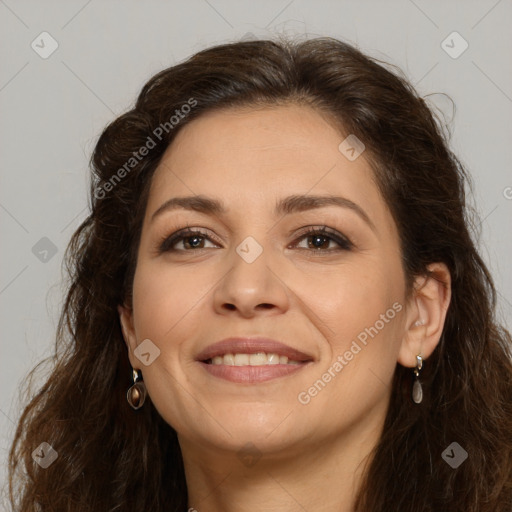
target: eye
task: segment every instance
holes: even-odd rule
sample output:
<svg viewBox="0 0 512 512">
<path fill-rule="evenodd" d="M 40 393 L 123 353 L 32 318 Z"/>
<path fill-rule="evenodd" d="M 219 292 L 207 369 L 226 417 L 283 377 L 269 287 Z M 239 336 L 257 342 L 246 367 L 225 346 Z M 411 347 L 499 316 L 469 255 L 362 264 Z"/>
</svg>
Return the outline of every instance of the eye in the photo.
<svg viewBox="0 0 512 512">
<path fill-rule="evenodd" d="M 205 243 L 210 240 L 207 234 L 199 230 L 187 228 L 176 232 L 169 236 L 164 237 L 158 245 L 158 249 L 159 253 L 196 250 L 206 249 L 210 247 L 205 247 Z"/>
<path fill-rule="evenodd" d="M 313 226 L 302 232 L 301 236 L 297 240 L 302 241 L 297 245 L 297 241 L 291 246 L 315 252 L 333 252 L 345 250 L 346 251 L 351 250 L 353 246 L 352 242 L 347 238 L 336 231 L 326 226 L 315 227 Z M 338 247 L 332 247 L 332 243 L 336 244 Z"/>
<path fill-rule="evenodd" d="M 336 231 L 326 226 L 308 227 L 290 247 L 317 253 L 328 253 L 351 250 L 354 246 L 350 240 Z M 193 250 L 199 250 L 211 248 L 204 244 L 211 243 L 213 248 L 221 245 L 213 242 L 208 234 L 200 230 L 196 229 L 187 228 L 175 232 L 169 236 L 165 236 L 158 244 L 158 253 L 171 252 L 189 252 Z M 337 248 L 331 245 L 336 244 Z"/>
</svg>

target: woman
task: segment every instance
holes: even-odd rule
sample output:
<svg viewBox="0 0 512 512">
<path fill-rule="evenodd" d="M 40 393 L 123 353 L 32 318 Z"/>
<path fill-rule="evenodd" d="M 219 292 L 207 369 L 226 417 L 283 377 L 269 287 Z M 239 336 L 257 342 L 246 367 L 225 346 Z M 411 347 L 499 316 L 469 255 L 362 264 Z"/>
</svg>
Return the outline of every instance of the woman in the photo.
<svg viewBox="0 0 512 512">
<path fill-rule="evenodd" d="M 302 42 L 251 41 L 212 47 L 156 75 L 144 86 L 133 109 L 113 121 L 101 135 L 92 159 L 91 213 L 72 238 L 66 257 L 72 281 L 59 325 L 58 340 L 64 343 L 51 377 L 23 412 L 11 452 L 11 498 L 17 510 L 254 511 L 258 510 L 506 512 L 512 505 L 512 389 L 511 336 L 494 321 L 495 288 L 469 232 L 464 192 L 468 176 L 448 146 L 442 128 L 408 82 L 349 45 L 333 39 L 323 38 Z"/>
</svg>

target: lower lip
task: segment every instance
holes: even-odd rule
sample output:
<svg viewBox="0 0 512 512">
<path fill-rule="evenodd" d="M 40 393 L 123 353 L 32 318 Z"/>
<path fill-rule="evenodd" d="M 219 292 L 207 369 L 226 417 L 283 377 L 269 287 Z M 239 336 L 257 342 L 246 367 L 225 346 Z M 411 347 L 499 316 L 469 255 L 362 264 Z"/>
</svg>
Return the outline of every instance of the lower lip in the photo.
<svg viewBox="0 0 512 512">
<path fill-rule="evenodd" d="M 310 363 L 301 363 L 297 365 L 279 364 L 273 365 L 251 366 L 218 365 L 208 364 L 200 361 L 201 366 L 212 375 L 232 382 L 241 383 L 256 383 L 268 381 L 277 378 L 293 374 L 307 366 Z"/>
</svg>

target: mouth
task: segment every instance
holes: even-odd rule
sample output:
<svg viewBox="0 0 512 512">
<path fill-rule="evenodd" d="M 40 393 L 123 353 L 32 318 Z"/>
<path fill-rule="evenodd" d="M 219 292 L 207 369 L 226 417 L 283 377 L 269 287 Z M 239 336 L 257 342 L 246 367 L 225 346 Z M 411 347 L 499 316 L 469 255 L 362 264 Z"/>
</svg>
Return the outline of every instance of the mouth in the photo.
<svg viewBox="0 0 512 512">
<path fill-rule="evenodd" d="M 295 360 L 290 360 L 287 356 L 274 353 L 256 352 L 258 353 L 238 353 L 234 354 L 230 353 L 216 356 L 203 361 L 207 364 L 235 366 L 260 366 L 284 364 L 294 365 L 298 365 L 303 362 Z"/>
<path fill-rule="evenodd" d="M 210 375 L 234 382 L 243 383 L 253 383 L 262 382 L 292 374 L 314 362 L 314 357 L 277 341 L 265 338 L 230 338 L 208 346 L 195 358 Z"/>
</svg>

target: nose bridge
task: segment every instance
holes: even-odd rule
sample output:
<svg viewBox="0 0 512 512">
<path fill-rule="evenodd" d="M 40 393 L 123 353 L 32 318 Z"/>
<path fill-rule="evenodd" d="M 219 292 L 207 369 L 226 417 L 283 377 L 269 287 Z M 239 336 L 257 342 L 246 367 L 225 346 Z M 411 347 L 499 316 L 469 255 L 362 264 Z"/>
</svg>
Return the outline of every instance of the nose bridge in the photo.
<svg viewBox="0 0 512 512">
<path fill-rule="evenodd" d="M 261 241 L 261 243 L 252 235 L 245 237 L 235 248 L 234 254 L 232 256 L 232 269 L 230 273 L 233 286 L 238 286 L 238 292 L 247 296 L 253 295 L 254 297 L 258 296 L 263 298 L 265 291 L 269 284 L 269 277 L 271 280 L 270 259 L 271 248 L 263 239 L 263 235 L 259 234 L 258 237 Z"/>
<path fill-rule="evenodd" d="M 240 196 L 238 200 L 242 201 L 239 211 L 245 210 L 246 214 L 239 217 L 234 223 L 234 233 L 238 240 L 234 240 L 234 254 L 232 254 L 232 261 L 234 266 L 250 273 L 252 269 L 257 272 L 262 272 L 266 264 L 270 263 L 270 253 L 272 249 L 269 237 L 269 232 L 268 219 L 264 218 L 264 210 L 258 209 L 259 202 L 252 198 Z M 241 208 L 245 203 L 245 209 Z M 254 205 L 255 200 L 257 204 Z"/>
<path fill-rule="evenodd" d="M 283 309 L 287 307 L 288 299 L 284 285 L 277 276 L 276 270 L 272 268 L 277 262 L 272 258 L 273 250 L 264 238 L 265 231 L 261 229 L 261 232 L 255 236 L 250 235 L 246 237 L 235 247 L 230 258 L 230 267 L 215 294 L 215 307 L 220 310 L 236 309 L 245 314 L 250 314 L 259 306 L 264 305 L 266 310 L 271 306 Z"/>
<path fill-rule="evenodd" d="M 261 259 L 266 260 L 266 257 L 260 258 L 263 255 L 264 249 L 263 245 L 259 243 L 257 239 L 252 236 L 247 236 L 236 248 L 236 252 L 239 257 L 248 264 L 253 264 L 256 260 Z M 261 241 L 262 236 L 259 236 Z M 268 251 L 268 243 L 267 246 L 267 253 Z"/>
</svg>

